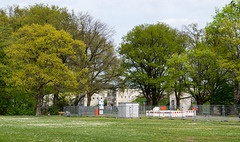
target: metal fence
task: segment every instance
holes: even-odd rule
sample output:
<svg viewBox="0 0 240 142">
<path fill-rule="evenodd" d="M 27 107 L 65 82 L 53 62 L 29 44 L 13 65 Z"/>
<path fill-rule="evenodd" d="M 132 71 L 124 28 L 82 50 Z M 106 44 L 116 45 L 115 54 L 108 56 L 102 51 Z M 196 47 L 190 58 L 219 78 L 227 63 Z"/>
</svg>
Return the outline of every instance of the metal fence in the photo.
<svg viewBox="0 0 240 142">
<path fill-rule="evenodd" d="M 140 117 L 153 117 L 176 119 L 180 118 L 183 119 L 191 119 L 196 121 L 199 120 L 205 120 L 209 121 L 214 120 L 220 120 L 225 121 L 229 119 L 239 119 L 240 107 L 239 105 L 238 108 L 238 112 L 234 114 L 232 113 L 233 107 L 234 106 L 226 105 L 204 105 L 200 106 L 180 106 L 179 109 L 174 108 L 169 106 L 139 106 L 138 109 L 126 109 L 125 107 L 119 106 L 104 106 L 103 115 L 105 116 L 122 117 L 123 115 L 127 115 L 128 111 L 132 110 L 131 114 L 132 113 Z M 64 112 L 66 112 L 70 113 L 70 116 L 94 116 L 96 115 L 96 111 L 98 108 L 97 106 L 93 107 L 77 106 L 66 106 L 68 107 L 64 107 Z M 151 112 L 156 114 L 150 116 L 145 112 Z M 190 112 L 194 112 L 194 115 L 188 115 L 186 114 Z M 158 111 L 154 111 L 154 109 L 156 110 L 158 107 Z M 124 112 L 126 114 L 121 114 Z M 121 111 L 124 110 L 126 111 Z M 132 116 L 134 115 L 129 115 Z"/>
<path fill-rule="evenodd" d="M 83 106 L 66 106 L 68 107 L 64 107 L 63 111 L 65 112 L 69 112 L 71 116 L 95 116 L 96 114 L 96 112 L 98 108 L 97 106 L 87 106 L 89 107 Z M 105 106 L 103 112 L 104 115 L 111 116 L 117 116 L 118 112 L 118 107 L 114 106 Z"/>
</svg>

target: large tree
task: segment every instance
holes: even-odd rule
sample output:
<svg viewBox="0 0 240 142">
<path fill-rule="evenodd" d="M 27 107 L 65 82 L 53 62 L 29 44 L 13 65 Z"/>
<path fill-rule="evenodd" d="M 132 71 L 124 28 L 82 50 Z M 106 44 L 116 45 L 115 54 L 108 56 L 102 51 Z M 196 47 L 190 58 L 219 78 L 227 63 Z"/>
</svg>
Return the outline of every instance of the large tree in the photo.
<svg viewBox="0 0 240 142">
<path fill-rule="evenodd" d="M 6 90 L 7 88 L 6 79 L 9 75 L 10 70 L 9 69 L 7 65 L 7 62 L 4 51 L 5 50 L 8 45 L 9 47 L 10 41 L 10 37 L 12 33 L 12 30 L 9 23 L 9 20 L 6 14 L 3 10 L 0 10 L 0 114 L 4 114 L 7 113 L 7 109 L 10 103 L 9 104 L 10 97 L 9 92 L 8 94 Z"/>
<path fill-rule="evenodd" d="M 123 37 L 123 41 L 120 48 L 119 47 L 119 52 L 122 57 L 123 61 L 123 67 L 127 68 L 127 73 L 126 78 L 130 83 L 132 85 L 137 88 L 141 89 L 143 94 L 147 101 L 147 105 L 158 105 L 159 100 L 163 98 L 167 85 L 166 81 L 167 81 L 169 77 L 167 71 L 167 60 L 170 59 L 173 54 L 183 49 L 181 37 L 181 33 L 165 24 L 161 23 L 156 24 L 149 24 L 141 25 L 137 26 L 129 32 Z"/>
<path fill-rule="evenodd" d="M 198 105 L 202 105 L 207 102 L 211 100 L 213 96 L 216 92 L 220 85 L 226 78 L 226 71 L 221 69 L 220 67 L 220 63 L 218 61 L 219 59 L 215 52 L 212 51 L 210 47 L 206 44 L 205 33 L 206 32 L 202 29 L 198 29 L 197 24 L 191 24 L 187 26 L 185 26 L 185 32 L 188 36 L 188 49 L 186 54 L 185 71 L 186 79 L 185 83 L 188 91 L 197 102 Z"/>
<path fill-rule="evenodd" d="M 118 68 L 119 70 L 119 60 L 116 55 L 112 39 L 114 32 L 112 29 L 108 28 L 108 26 L 99 20 L 95 19 L 87 13 L 79 13 L 79 15 L 75 17 L 76 21 L 75 21 L 78 26 L 78 30 L 72 33 L 74 39 L 82 40 L 86 45 L 85 51 L 86 59 L 85 66 L 88 70 L 87 74 L 88 80 L 86 84 L 84 84 L 88 86 L 88 90 L 84 94 L 80 96 L 78 101 L 86 95 L 87 95 L 87 105 L 90 106 L 91 96 L 95 93 L 105 89 L 112 89 L 114 85 L 113 81 L 117 79 L 119 75 Z"/>
<path fill-rule="evenodd" d="M 185 97 L 183 97 L 183 93 L 186 92 L 186 77 L 186 65 L 185 67 L 187 60 L 186 56 L 183 52 L 183 54 L 174 53 L 171 58 L 167 61 L 167 63 L 168 69 L 167 67 L 168 76 L 171 78 L 166 82 L 170 85 L 167 87 L 169 87 L 167 91 L 171 92 L 171 93 L 173 92 L 175 96 L 176 102 L 176 106 L 173 107 L 176 109 L 180 109 L 180 100 L 185 99 L 187 98 Z"/>
<path fill-rule="evenodd" d="M 217 60 L 218 59 L 216 54 L 210 50 L 207 46 L 203 45 L 201 46 L 199 45 L 197 49 L 192 49 L 188 52 L 187 56 L 186 71 L 187 80 L 186 81 L 187 90 L 197 102 L 198 105 L 202 105 L 210 100 L 216 92 L 219 87 L 219 86 L 224 78 L 226 72 L 221 70 L 220 66 Z"/>
<path fill-rule="evenodd" d="M 208 40 L 208 42 L 217 54 L 222 58 L 221 63 L 222 68 L 223 68 L 230 71 L 232 75 L 232 81 L 234 93 L 233 104 L 234 105 L 232 113 L 237 113 L 237 105 L 239 101 L 240 97 L 240 35 L 240 19 L 239 21 L 240 15 L 240 1 L 238 0 L 233 0 L 232 2 L 221 9 L 216 10 L 216 13 L 213 18 L 214 20 L 207 25 L 206 29 Z"/>
<path fill-rule="evenodd" d="M 25 26 L 17 31 L 14 35 L 14 37 L 16 40 L 12 46 L 6 49 L 6 55 L 10 58 L 12 73 L 12 77 L 10 78 L 10 82 L 16 85 L 24 86 L 25 90 L 32 93 L 36 98 L 37 102 L 36 111 L 36 116 L 41 115 L 42 100 L 44 95 L 48 94 L 52 92 L 52 87 L 56 84 L 62 84 L 73 87 L 77 86 L 77 74 L 82 74 L 80 69 L 76 74 L 75 69 L 70 67 L 72 66 L 67 66 L 63 61 L 61 57 L 66 55 L 67 59 L 65 60 L 77 60 L 76 50 L 80 50 L 84 51 L 84 43 L 77 40 L 73 40 L 69 34 L 63 31 L 58 31 L 50 25 L 46 25 L 42 26 L 34 24 L 30 26 Z"/>
<path fill-rule="evenodd" d="M 37 4 L 30 6 L 22 8 L 18 6 L 12 6 L 8 8 L 8 14 L 9 24 L 14 31 L 16 31 L 20 28 L 26 25 L 37 24 L 39 25 L 50 24 L 58 30 L 63 30 L 72 33 L 71 31 L 76 31 L 76 26 L 74 21 L 73 23 L 73 18 L 71 13 L 68 12 L 67 8 L 58 8 L 60 7 L 54 5 L 50 6 L 42 4 Z M 58 110 L 58 104 L 59 102 L 58 97 L 60 92 L 67 89 L 66 86 L 64 86 L 60 84 L 56 84 L 52 87 L 54 88 L 53 92 L 54 96 L 53 102 L 56 110 L 57 108 Z M 66 58 L 65 56 L 61 56 L 63 63 L 70 64 L 66 62 Z M 79 64 L 75 63 L 76 67 Z M 68 90 L 71 91 L 76 91 L 74 90 Z M 80 53 L 81 57 L 82 53 Z"/>
</svg>

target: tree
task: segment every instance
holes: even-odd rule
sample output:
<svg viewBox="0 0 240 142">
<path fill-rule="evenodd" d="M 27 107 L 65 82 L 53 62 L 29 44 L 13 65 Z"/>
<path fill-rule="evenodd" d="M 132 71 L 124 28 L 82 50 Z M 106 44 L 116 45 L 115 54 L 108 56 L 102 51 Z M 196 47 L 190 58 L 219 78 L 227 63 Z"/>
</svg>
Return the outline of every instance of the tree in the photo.
<svg viewBox="0 0 240 142">
<path fill-rule="evenodd" d="M 111 83 L 118 78 L 119 74 L 118 70 L 119 68 L 119 60 L 116 56 L 114 49 L 113 43 L 111 39 L 114 32 L 113 30 L 108 28 L 107 25 L 98 20 L 95 20 L 93 17 L 86 13 L 79 13 L 79 15 L 73 19 L 78 19 L 76 24 L 77 24 L 79 28 L 76 33 L 76 31 L 72 31 L 73 37 L 75 39 L 82 40 L 86 45 L 85 51 L 86 57 L 85 68 L 89 69 L 87 73 L 88 80 L 86 84 L 84 84 L 88 86 L 88 90 L 84 93 L 87 95 L 87 101 L 88 99 L 87 105 L 90 106 L 91 96 L 95 93 L 105 89 L 111 89 L 115 85 Z M 82 95 L 78 100 L 79 101 L 86 95 Z M 80 89 L 82 88 L 80 85 Z"/>
<path fill-rule="evenodd" d="M 240 31 L 240 22 L 239 18 L 240 12 L 240 1 L 238 0 L 233 0 L 232 2 L 224 7 L 220 10 L 216 10 L 216 14 L 213 18 L 214 20 L 207 25 L 206 29 L 208 40 L 208 42 L 216 53 L 222 58 L 221 63 L 221 67 L 225 69 L 230 71 L 232 75 L 232 81 L 234 93 L 233 104 L 233 109 L 232 113 L 237 113 L 237 105 L 239 101 L 240 97 L 240 77 L 239 79 L 240 73 L 240 51 L 239 47 L 240 43 L 240 35 L 239 37 Z"/>
<path fill-rule="evenodd" d="M 217 61 L 217 55 L 204 45 L 201 46 L 200 45 L 197 49 L 191 50 L 189 51 L 187 55 L 187 62 L 186 69 L 187 79 L 186 84 L 188 91 L 197 102 L 198 105 L 202 105 L 210 100 L 214 94 L 215 94 L 221 83 L 221 82 L 224 78 L 225 72 L 221 70 L 219 63 Z"/>
<path fill-rule="evenodd" d="M 8 101 L 10 97 L 10 96 L 6 89 L 9 87 L 6 83 L 6 78 L 8 78 L 10 70 L 9 70 L 8 66 L 7 61 L 4 50 L 9 46 L 11 42 L 11 38 L 10 37 L 12 33 L 12 30 L 9 24 L 9 20 L 7 16 L 5 11 L 1 10 L 0 11 L 0 101 L 0 114 L 4 114 L 7 113 L 7 109 L 9 105 Z"/>
<path fill-rule="evenodd" d="M 9 10 L 8 14 L 9 18 L 9 22 L 14 31 L 16 31 L 20 28 L 26 25 L 37 24 L 39 25 L 50 24 L 58 30 L 64 30 L 68 32 L 74 30 L 73 27 L 76 27 L 75 23 L 70 20 L 72 20 L 72 16 L 68 11 L 66 8 L 58 8 L 60 7 L 54 5 L 50 6 L 43 4 L 34 4 L 36 5 L 25 7 L 26 8 L 21 8 L 18 6 L 13 6 L 8 8 Z M 61 85 L 56 85 L 56 84 L 53 86 L 54 90 L 54 97 L 53 102 L 56 110 L 57 108 L 58 110 L 58 101 L 59 103 L 58 96 L 60 91 L 64 89 L 67 90 Z M 62 56 L 61 57 L 62 61 L 66 64 L 66 58 Z M 70 90 L 73 91 L 75 90 Z"/>
<path fill-rule="evenodd" d="M 185 54 L 184 53 L 180 54 L 175 53 L 167 62 L 168 69 L 167 70 L 168 74 L 170 78 L 168 81 L 169 87 L 170 92 L 174 92 L 174 93 L 176 100 L 176 109 L 180 109 L 180 101 L 181 99 L 185 99 L 182 95 L 183 92 L 186 92 L 187 88 L 186 90 L 186 66 L 187 58 Z"/>
<path fill-rule="evenodd" d="M 206 32 L 202 29 L 198 30 L 197 24 L 189 24 L 191 25 L 185 27 L 186 34 L 187 34 L 189 38 L 188 43 L 189 44 L 187 53 L 186 54 L 187 59 L 186 62 L 185 66 L 186 76 L 186 86 L 188 91 L 197 102 L 198 105 L 202 105 L 207 102 L 211 100 L 213 96 L 216 92 L 220 85 L 226 78 L 226 71 L 221 69 L 220 67 L 220 63 L 218 62 L 219 58 L 216 53 L 212 51 L 210 47 L 206 44 L 205 33 Z"/>
<path fill-rule="evenodd" d="M 147 105 L 158 105 L 159 100 L 163 98 L 165 89 L 166 90 L 167 86 L 166 82 L 169 78 L 167 71 L 167 60 L 171 58 L 174 53 L 177 53 L 183 49 L 180 38 L 181 38 L 181 34 L 175 29 L 170 28 L 167 24 L 159 23 L 154 25 L 150 25 L 146 24 L 137 26 L 129 32 L 127 35 L 123 37 L 123 41 L 120 48 L 119 47 L 119 52 L 122 57 L 123 62 L 122 65 L 127 71 L 126 79 L 128 80 L 133 87 L 140 88 L 143 94 L 147 101 Z"/>
<path fill-rule="evenodd" d="M 84 43 L 80 41 L 72 39 L 70 35 L 63 31 L 58 31 L 50 25 L 46 25 L 42 26 L 34 24 L 30 26 L 25 26 L 17 31 L 13 36 L 16 40 L 12 46 L 6 49 L 6 54 L 10 59 L 12 71 L 12 78 L 10 78 L 10 82 L 16 85 L 24 86 L 27 91 L 33 94 L 36 98 L 36 116 L 41 115 L 42 100 L 44 95 L 52 93 L 53 90 L 51 89 L 54 84 L 63 84 L 67 86 L 71 86 L 73 89 L 77 84 L 76 80 L 77 76 L 75 70 L 75 69 L 68 66 L 62 61 L 61 56 L 67 56 L 69 60 L 77 60 L 76 53 L 74 48 L 84 51 Z M 77 74 L 83 73 L 80 70 Z"/>
</svg>

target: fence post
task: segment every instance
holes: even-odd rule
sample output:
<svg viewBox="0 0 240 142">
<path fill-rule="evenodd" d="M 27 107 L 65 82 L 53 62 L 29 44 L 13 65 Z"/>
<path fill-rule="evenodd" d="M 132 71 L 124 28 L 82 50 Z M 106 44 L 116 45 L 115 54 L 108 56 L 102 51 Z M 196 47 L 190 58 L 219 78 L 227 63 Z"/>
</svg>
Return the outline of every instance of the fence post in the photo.
<svg viewBox="0 0 240 142">
<path fill-rule="evenodd" d="M 208 116 L 207 117 L 207 121 L 210 121 L 210 105 L 208 105 L 208 109 L 207 112 L 208 110 L 207 114 Z"/>
<path fill-rule="evenodd" d="M 182 119 L 180 120 L 185 120 L 183 116 L 183 111 L 184 113 L 183 108 L 182 106 Z"/>
<path fill-rule="evenodd" d="M 196 121 L 196 110 L 194 108 L 193 112 L 194 110 L 194 121 Z"/>
<path fill-rule="evenodd" d="M 172 110 L 170 108 L 170 119 L 168 120 L 174 120 L 172 117 Z"/>
<path fill-rule="evenodd" d="M 222 105 L 222 114 L 223 118 L 222 122 L 227 122 L 226 118 L 225 117 L 225 107 L 226 106 Z"/>
</svg>

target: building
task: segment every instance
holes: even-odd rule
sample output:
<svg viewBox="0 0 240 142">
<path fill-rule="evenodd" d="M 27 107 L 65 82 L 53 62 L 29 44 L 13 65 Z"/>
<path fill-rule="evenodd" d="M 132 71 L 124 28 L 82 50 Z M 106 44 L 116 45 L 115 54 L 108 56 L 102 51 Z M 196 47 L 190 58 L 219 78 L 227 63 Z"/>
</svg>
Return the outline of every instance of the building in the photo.
<svg viewBox="0 0 240 142">
<path fill-rule="evenodd" d="M 184 98 L 180 100 L 180 109 L 184 109 L 182 110 L 184 111 L 188 110 L 191 106 L 194 99 L 192 97 L 189 93 L 182 93 L 181 99 L 182 98 Z M 172 93 L 169 98 L 170 98 L 170 108 L 172 109 L 176 109 L 177 104 L 176 103 L 176 98 L 174 93 Z"/>
<path fill-rule="evenodd" d="M 93 94 L 92 98 L 91 96 L 91 101 L 90 106 L 94 106 L 98 105 L 99 98 L 100 99 L 108 100 L 107 101 L 107 106 L 118 106 L 119 103 L 126 102 L 131 102 L 135 100 L 139 97 L 143 96 L 140 90 L 138 89 L 127 89 L 121 90 L 123 89 L 119 89 L 115 90 L 108 90 L 102 91 L 98 93 Z M 87 106 L 87 97 L 85 96 L 84 100 L 83 98 L 83 103 L 80 104 L 83 104 L 85 106 Z"/>
</svg>

